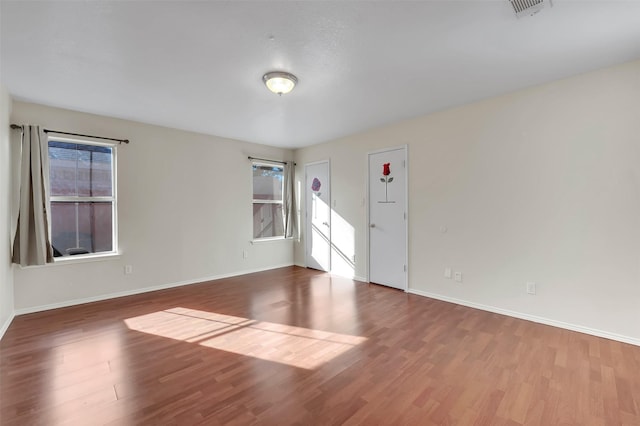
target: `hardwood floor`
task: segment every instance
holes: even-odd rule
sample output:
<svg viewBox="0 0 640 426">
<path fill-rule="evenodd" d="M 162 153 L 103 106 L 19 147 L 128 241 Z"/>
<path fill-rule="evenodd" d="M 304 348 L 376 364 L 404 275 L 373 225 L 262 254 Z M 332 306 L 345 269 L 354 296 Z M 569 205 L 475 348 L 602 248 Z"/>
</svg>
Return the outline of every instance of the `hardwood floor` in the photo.
<svg viewBox="0 0 640 426">
<path fill-rule="evenodd" d="M 1 425 L 115 424 L 183 425 L 254 424 L 270 425 L 381 424 L 434 425 L 640 425 L 640 347 L 603 339 L 434 300 L 297 267 L 292 267 L 189 286 L 16 317 L 0 344 L 0 421 Z"/>
</svg>

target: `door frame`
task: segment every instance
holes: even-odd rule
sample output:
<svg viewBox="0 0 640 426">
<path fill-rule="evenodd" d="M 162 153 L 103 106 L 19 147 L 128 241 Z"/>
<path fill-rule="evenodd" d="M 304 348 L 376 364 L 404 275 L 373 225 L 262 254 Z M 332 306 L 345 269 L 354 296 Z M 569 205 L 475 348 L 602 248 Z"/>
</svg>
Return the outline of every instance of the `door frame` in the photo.
<svg viewBox="0 0 640 426">
<path fill-rule="evenodd" d="M 329 263 L 327 272 L 330 272 L 332 267 L 332 231 L 331 220 L 333 213 L 333 209 L 331 195 L 331 162 L 329 157 L 329 159 L 310 162 L 304 164 L 304 200 L 305 222 L 305 229 L 304 233 L 305 237 L 305 243 L 304 247 L 305 253 L 305 267 L 309 267 L 309 263 L 308 261 L 310 254 L 308 248 L 309 241 L 311 236 L 310 232 L 307 232 L 311 229 L 310 220 L 308 213 L 308 181 L 308 175 L 307 170 L 309 166 L 312 166 L 325 163 L 327 164 L 327 168 L 329 188 L 328 194 L 329 206 L 329 236 L 328 234 L 329 242 Z"/>
<path fill-rule="evenodd" d="M 404 208 L 406 217 L 405 222 L 405 262 L 406 268 L 404 278 L 404 286 L 403 291 L 408 293 L 409 287 L 409 231 L 409 221 L 410 217 L 409 212 L 409 173 L 408 150 L 408 144 L 398 146 L 385 148 L 367 152 L 366 157 L 366 225 L 365 237 L 366 241 L 367 269 L 367 282 L 370 282 L 371 275 L 370 270 L 371 247 L 370 244 L 370 184 L 371 180 L 370 159 L 370 155 L 399 150 L 404 150 L 404 154 L 405 194 L 405 203 Z"/>
</svg>

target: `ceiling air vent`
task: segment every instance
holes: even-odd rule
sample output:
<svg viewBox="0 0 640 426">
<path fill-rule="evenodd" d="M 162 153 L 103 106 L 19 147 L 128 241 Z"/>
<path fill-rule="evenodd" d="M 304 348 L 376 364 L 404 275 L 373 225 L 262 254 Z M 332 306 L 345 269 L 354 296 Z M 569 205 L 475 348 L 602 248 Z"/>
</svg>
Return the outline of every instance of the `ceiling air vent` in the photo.
<svg viewBox="0 0 640 426">
<path fill-rule="evenodd" d="M 551 0 L 509 0 L 513 8 L 517 18 L 521 18 L 535 15 L 543 9 L 552 7 L 552 3 Z"/>
</svg>

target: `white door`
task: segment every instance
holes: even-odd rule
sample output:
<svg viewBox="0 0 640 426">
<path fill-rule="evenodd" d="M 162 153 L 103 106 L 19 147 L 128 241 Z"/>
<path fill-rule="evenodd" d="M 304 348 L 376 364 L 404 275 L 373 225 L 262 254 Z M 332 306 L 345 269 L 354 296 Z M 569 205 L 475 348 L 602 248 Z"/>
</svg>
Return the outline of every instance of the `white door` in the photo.
<svg viewBox="0 0 640 426">
<path fill-rule="evenodd" d="M 407 199 L 406 147 L 368 154 L 369 156 L 369 281 L 404 290 L 407 290 Z"/>
<path fill-rule="evenodd" d="M 331 222 L 329 162 L 324 161 L 305 165 L 306 233 L 306 263 L 307 267 L 329 272 L 331 266 L 330 262 L 331 250 Z"/>
</svg>

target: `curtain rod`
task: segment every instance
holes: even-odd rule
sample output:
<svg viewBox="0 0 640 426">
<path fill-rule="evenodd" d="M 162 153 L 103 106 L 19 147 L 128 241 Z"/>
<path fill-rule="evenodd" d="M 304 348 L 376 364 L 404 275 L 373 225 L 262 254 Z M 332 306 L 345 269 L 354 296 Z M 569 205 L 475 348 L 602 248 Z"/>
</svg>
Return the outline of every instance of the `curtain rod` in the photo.
<svg viewBox="0 0 640 426">
<path fill-rule="evenodd" d="M 120 139 L 105 137 L 97 136 L 82 134 L 66 132 L 54 130 L 46 129 L 42 129 L 46 133 L 55 133 L 59 134 L 75 136 L 86 137 L 97 139 L 108 140 L 115 141 L 121 143 L 129 144 L 131 142 L 127 139 Z M 19 125 L 15 124 L 11 124 L 11 129 L 22 129 L 23 127 Z"/>
<path fill-rule="evenodd" d="M 251 160 L 258 160 L 276 163 L 283 164 L 287 164 L 287 162 L 283 161 L 267 159 L 248 156 L 248 159 Z M 295 167 L 297 165 L 294 161 L 293 163 Z"/>
</svg>

